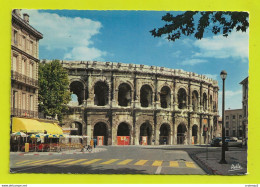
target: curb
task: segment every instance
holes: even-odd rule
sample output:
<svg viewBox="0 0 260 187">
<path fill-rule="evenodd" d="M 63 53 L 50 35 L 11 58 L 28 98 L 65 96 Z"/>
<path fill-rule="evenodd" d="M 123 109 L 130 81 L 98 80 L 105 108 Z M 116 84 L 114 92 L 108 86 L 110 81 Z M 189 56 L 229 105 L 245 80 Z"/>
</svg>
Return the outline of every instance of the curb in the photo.
<svg viewBox="0 0 260 187">
<path fill-rule="evenodd" d="M 70 155 L 74 154 L 72 155 L 81 154 L 87 154 L 96 153 L 108 150 L 106 149 L 99 149 L 101 150 L 96 150 L 92 152 L 78 152 L 80 151 L 67 153 L 65 152 L 49 153 L 42 154 L 38 153 L 21 153 L 13 154 L 11 155 L 26 156 L 42 156 L 57 155 Z"/>
</svg>

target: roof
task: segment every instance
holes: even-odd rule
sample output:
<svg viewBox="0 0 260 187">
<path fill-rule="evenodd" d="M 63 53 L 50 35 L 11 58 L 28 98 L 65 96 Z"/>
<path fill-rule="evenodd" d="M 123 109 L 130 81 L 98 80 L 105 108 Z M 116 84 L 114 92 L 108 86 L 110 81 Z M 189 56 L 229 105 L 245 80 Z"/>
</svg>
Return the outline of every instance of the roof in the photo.
<svg viewBox="0 0 260 187">
<path fill-rule="evenodd" d="M 244 83 L 248 82 L 248 77 L 247 77 L 238 84 L 246 84 Z"/>
</svg>

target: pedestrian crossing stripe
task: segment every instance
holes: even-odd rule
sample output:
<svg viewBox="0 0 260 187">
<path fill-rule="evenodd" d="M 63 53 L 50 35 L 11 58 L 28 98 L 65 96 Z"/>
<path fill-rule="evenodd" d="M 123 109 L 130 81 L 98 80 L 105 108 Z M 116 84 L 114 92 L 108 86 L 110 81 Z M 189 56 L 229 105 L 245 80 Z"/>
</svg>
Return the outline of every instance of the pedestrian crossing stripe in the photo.
<svg viewBox="0 0 260 187">
<path fill-rule="evenodd" d="M 51 159 L 53 160 L 48 160 L 46 161 L 45 159 L 45 161 L 33 164 L 31 165 L 35 166 L 45 164 L 56 161 L 60 160 L 61 159 Z"/>
<path fill-rule="evenodd" d="M 75 160 L 73 159 L 67 159 L 59 161 L 48 163 L 51 165 L 63 163 L 68 161 Z"/>
<path fill-rule="evenodd" d="M 103 159 L 95 159 L 82 163 L 82 165 L 88 165 L 99 161 Z"/>
<path fill-rule="evenodd" d="M 125 160 L 120 162 L 116 165 L 125 165 L 134 160 L 132 159 L 127 159 Z"/>
<path fill-rule="evenodd" d="M 185 162 L 186 166 L 190 168 L 196 168 L 195 164 L 192 162 Z"/>
<path fill-rule="evenodd" d="M 153 162 L 152 166 L 161 166 L 163 162 L 164 161 L 157 160 Z"/>
<path fill-rule="evenodd" d="M 113 163 L 119 160 L 120 159 L 112 159 L 102 163 L 100 164 L 104 164 L 104 165 Z"/>
<path fill-rule="evenodd" d="M 179 167 L 179 163 L 176 161 L 170 161 L 169 165 L 171 166 L 169 167 Z"/>
<path fill-rule="evenodd" d="M 36 163 L 44 161 L 45 160 L 38 160 L 36 161 L 35 161 L 27 163 L 18 164 L 16 165 L 22 166 L 29 165 L 33 163 Z"/>
<path fill-rule="evenodd" d="M 86 159 L 81 159 L 73 161 L 66 163 L 64 164 L 66 165 L 70 165 L 78 163 L 84 161 L 88 160 Z"/>
<path fill-rule="evenodd" d="M 133 165 L 143 165 L 149 160 L 140 160 Z"/>
<path fill-rule="evenodd" d="M 16 163 L 17 165 L 20 164 L 30 161 L 32 160 L 23 160 L 25 161 L 21 161 Z"/>
<path fill-rule="evenodd" d="M 24 166 L 29 165 L 33 166 L 42 165 L 48 165 L 46 164 L 53 165 L 57 164 L 72 165 L 78 163 L 82 165 L 98 164 L 105 165 L 116 163 L 114 164 L 119 165 L 130 165 L 141 166 L 145 165 L 148 166 L 146 163 L 150 160 L 139 160 L 130 164 L 128 164 L 134 160 L 135 159 L 127 159 L 123 160 L 117 159 L 112 159 L 102 162 L 98 162 L 104 160 L 102 159 L 94 159 L 87 161 L 85 161 L 89 159 L 77 159 L 79 160 L 71 159 L 67 159 L 63 160 L 59 159 L 53 159 L 51 160 L 40 160 L 32 161 L 28 160 L 20 161 L 15 164 L 18 166 Z M 180 163 L 184 163 L 186 165 L 185 166 L 181 164 L 181 167 L 194 168 L 196 168 L 196 164 L 193 162 L 185 161 L 187 162 L 177 161 L 169 161 L 167 165 L 165 163 L 163 167 L 180 167 Z M 158 166 L 156 167 L 162 166 L 162 165 L 165 161 L 160 160 L 156 160 L 152 162 L 152 166 Z M 115 163 L 118 161 L 119 161 L 121 162 Z"/>
</svg>

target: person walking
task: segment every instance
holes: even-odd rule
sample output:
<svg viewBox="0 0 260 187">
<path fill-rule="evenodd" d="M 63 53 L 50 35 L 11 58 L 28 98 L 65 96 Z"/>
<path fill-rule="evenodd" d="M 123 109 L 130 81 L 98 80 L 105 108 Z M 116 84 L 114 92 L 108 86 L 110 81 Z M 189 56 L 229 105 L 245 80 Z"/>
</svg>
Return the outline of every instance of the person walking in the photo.
<svg viewBox="0 0 260 187">
<path fill-rule="evenodd" d="M 93 137 L 92 139 L 91 137 L 90 145 L 92 148 L 94 144 Z"/>
<path fill-rule="evenodd" d="M 97 139 L 95 137 L 94 142 L 94 148 L 96 148 L 97 143 Z"/>
</svg>

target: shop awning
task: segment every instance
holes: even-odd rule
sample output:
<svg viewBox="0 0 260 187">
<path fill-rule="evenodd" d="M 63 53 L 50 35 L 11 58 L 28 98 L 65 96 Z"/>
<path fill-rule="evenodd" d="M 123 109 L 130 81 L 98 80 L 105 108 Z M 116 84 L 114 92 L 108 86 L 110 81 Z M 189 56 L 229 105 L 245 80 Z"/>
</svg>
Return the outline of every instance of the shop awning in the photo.
<svg viewBox="0 0 260 187">
<path fill-rule="evenodd" d="M 62 129 L 58 124 L 54 123 L 52 123 L 40 122 L 44 129 L 45 130 L 47 131 L 47 134 L 54 134 L 61 135 L 63 134 L 63 130 Z"/>
<path fill-rule="evenodd" d="M 42 125 L 39 121 L 32 119 L 21 118 L 13 117 L 12 120 L 12 132 L 16 132 L 33 133 L 44 133 L 44 129 Z"/>
</svg>

